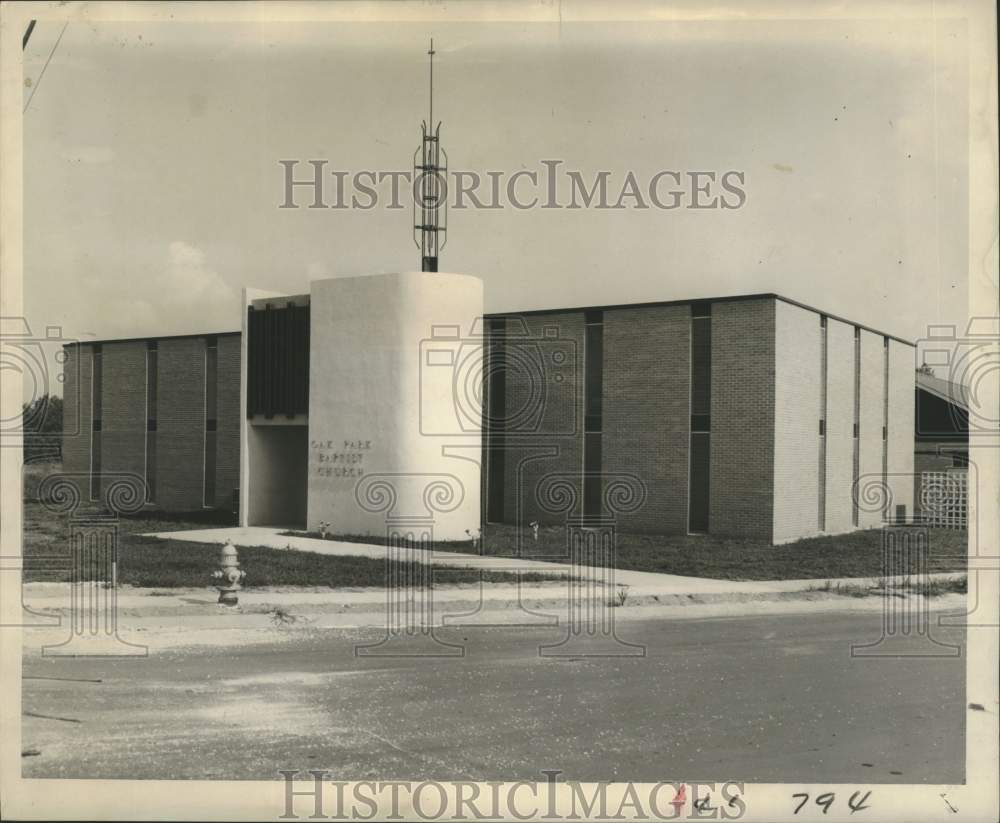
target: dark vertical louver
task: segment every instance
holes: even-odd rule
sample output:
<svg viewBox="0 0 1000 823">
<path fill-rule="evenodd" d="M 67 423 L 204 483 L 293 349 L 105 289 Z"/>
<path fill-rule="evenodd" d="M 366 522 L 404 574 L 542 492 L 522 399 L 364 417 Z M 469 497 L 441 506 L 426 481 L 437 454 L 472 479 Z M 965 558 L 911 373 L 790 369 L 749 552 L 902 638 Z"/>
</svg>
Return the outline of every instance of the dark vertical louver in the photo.
<svg viewBox="0 0 1000 823">
<path fill-rule="evenodd" d="M 210 507 L 215 505 L 216 444 L 217 416 L 217 369 L 218 357 L 217 338 L 212 336 L 206 338 L 205 424 L 204 475 L 203 506 Z"/>
<path fill-rule="evenodd" d="M 487 397 L 486 418 L 485 425 L 487 456 L 487 522 L 502 522 L 504 517 L 505 479 L 505 430 L 506 406 L 506 367 L 504 359 L 504 338 L 506 331 L 506 320 L 502 318 L 491 318 L 487 320 L 486 358 L 485 369 Z"/>
<path fill-rule="evenodd" d="M 888 437 L 889 415 L 889 337 L 883 337 L 883 415 L 882 438 L 882 483 L 885 493 L 886 507 L 883 511 L 883 517 L 887 520 L 889 516 L 888 503 L 889 499 L 888 490 Z"/>
<path fill-rule="evenodd" d="M 820 392 L 819 425 L 818 492 L 818 529 L 824 532 L 826 519 L 826 449 L 827 407 L 828 337 L 828 321 L 826 316 L 820 316 Z"/>
<path fill-rule="evenodd" d="M 861 344 L 860 328 L 854 327 L 854 373 L 853 424 L 853 458 L 852 481 L 852 525 L 859 526 L 859 510 L 857 496 L 857 483 L 859 478 L 860 468 L 860 371 Z"/>
<path fill-rule="evenodd" d="M 689 488 L 689 532 L 704 533 L 709 531 L 710 476 L 711 386 L 711 303 L 701 302 L 691 305 L 691 406 L 690 429 Z"/>
<path fill-rule="evenodd" d="M 102 454 L 102 431 L 103 427 L 102 410 L 103 405 L 102 396 L 103 390 L 102 347 L 99 343 L 92 346 L 92 422 L 91 455 L 90 498 L 93 502 L 99 499 L 101 492 Z"/>
<path fill-rule="evenodd" d="M 264 309 L 248 308 L 248 385 L 247 404 L 249 416 L 260 415 L 271 418 L 278 414 L 284 414 L 289 417 L 308 413 L 310 306 L 299 306 L 289 303 L 284 307 L 277 308 L 268 303 Z"/>
<path fill-rule="evenodd" d="M 598 516 L 602 514 L 602 483 L 603 379 L 603 311 L 594 310 L 585 312 L 584 428 L 584 442 L 583 515 L 588 516 Z"/>
<path fill-rule="evenodd" d="M 147 409 L 146 432 L 146 463 L 145 468 L 146 502 L 151 503 L 155 501 L 156 491 L 157 444 L 158 362 L 158 345 L 156 340 L 147 341 L 146 358 L 146 405 Z"/>
</svg>

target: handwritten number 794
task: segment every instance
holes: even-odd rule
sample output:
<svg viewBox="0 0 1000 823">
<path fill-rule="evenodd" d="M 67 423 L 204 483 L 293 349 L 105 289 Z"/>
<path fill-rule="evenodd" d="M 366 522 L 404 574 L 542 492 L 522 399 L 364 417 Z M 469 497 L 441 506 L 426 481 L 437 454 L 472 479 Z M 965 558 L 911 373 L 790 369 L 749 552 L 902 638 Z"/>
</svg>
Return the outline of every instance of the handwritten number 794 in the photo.
<svg viewBox="0 0 1000 823">
<path fill-rule="evenodd" d="M 872 792 L 866 791 L 862 797 L 860 791 L 856 791 L 851 795 L 848 805 L 852 814 L 870 808 L 866 803 Z M 824 815 L 828 813 L 835 800 L 835 793 L 831 792 L 826 792 L 816 797 L 814 802 L 821 807 Z M 795 809 L 794 814 L 798 814 L 808 802 L 810 798 L 809 793 L 796 793 L 791 796 L 794 798 L 801 798 L 801 801 Z"/>
</svg>

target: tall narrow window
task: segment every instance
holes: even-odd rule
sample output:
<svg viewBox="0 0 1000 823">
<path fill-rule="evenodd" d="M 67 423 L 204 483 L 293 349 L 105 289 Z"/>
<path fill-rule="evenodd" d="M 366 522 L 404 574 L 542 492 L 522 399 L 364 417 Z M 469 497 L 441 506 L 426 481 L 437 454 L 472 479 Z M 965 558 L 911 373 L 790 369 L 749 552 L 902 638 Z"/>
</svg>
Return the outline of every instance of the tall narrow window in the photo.
<svg viewBox="0 0 1000 823">
<path fill-rule="evenodd" d="M 103 350 L 100 343 L 95 343 L 91 356 L 92 368 L 90 404 L 91 412 L 90 439 L 90 500 L 99 500 L 101 496 L 101 432 L 104 427 L 104 405 L 102 397 L 104 390 Z"/>
<path fill-rule="evenodd" d="M 212 508 L 215 504 L 215 493 L 217 417 L 217 337 L 211 336 L 205 338 L 206 348 L 205 375 L 205 433 L 204 456 L 204 493 L 203 506 Z"/>
<path fill-rule="evenodd" d="M 506 370 L 504 341 L 506 318 L 490 318 L 487 323 L 487 354 L 486 365 L 487 417 L 485 424 L 488 466 L 487 479 L 487 521 L 499 523 L 503 521 L 504 516 L 506 385 Z"/>
<path fill-rule="evenodd" d="M 886 502 L 882 517 L 887 520 L 889 515 L 888 506 L 888 437 L 889 415 L 889 337 L 883 336 L 883 415 L 882 438 L 882 485 L 886 492 L 883 496 Z"/>
<path fill-rule="evenodd" d="M 99 500 L 101 492 L 102 454 L 102 431 L 103 427 L 102 408 L 103 381 L 102 368 L 102 344 L 95 344 L 92 349 L 92 422 L 91 447 L 90 500 L 95 501 Z"/>
<path fill-rule="evenodd" d="M 820 315 L 820 398 L 819 421 L 818 518 L 818 529 L 824 532 L 826 520 L 826 452 L 827 381 L 828 361 L 827 341 L 828 337 L 828 317 Z"/>
<path fill-rule="evenodd" d="M 602 468 L 603 388 L 603 311 L 595 310 L 585 312 L 584 431 L 584 443 L 583 512 L 585 516 L 597 516 L 601 514 L 602 481 L 601 472 Z"/>
<path fill-rule="evenodd" d="M 854 379 L 853 416 L 853 458 L 852 481 L 852 525 L 859 526 L 859 510 L 857 498 L 857 484 L 859 479 L 860 469 L 860 381 L 861 345 L 860 327 L 854 327 Z"/>
<path fill-rule="evenodd" d="M 146 354 L 146 457 L 145 469 L 146 503 L 153 503 L 156 498 L 156 490 L 157 442 L 156 438 L 157 426 L 157 411 L 158 395 L 157 391 L 158 375 L 158 344 L 156 340 L 147 341 Z"/>
<path fill-rule="evenodd" d="M 693 533 L 705 533 L 709 531 L 711 419 L 711 302 L 693 303 L 691 308 L 690 443 L 689 472 L 689 531 Z"/>
</svg>

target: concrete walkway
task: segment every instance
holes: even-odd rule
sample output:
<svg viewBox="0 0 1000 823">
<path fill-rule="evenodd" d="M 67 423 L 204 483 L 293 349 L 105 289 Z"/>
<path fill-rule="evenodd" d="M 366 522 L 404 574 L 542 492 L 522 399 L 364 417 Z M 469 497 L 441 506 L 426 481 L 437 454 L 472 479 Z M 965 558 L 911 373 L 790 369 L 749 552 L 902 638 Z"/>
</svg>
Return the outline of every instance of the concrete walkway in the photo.
<svg viewBox="0 0 1000 823">
<path fill-rule="evenodd" d="M 389 601 L 398 617 L 398 609 L 424 615 L 420 593 L 374 587 L 333 587 L 249 586 L 239 594 L 238 609 L 220 607 L 209 576 L 216 563 L 216 546 L 230 539 L 237 546 L 383 559 L 387 550 L 383 546 L 282 535 L 282 529 L 254 527 L 163 532 L 143 536 L 213 545 L 205 555 L 205 586 L 198 588 L 119 588 L 116 593 L 117 623 L 125 640 L 159 650 L 191 645 L 236 645 L 293 638 L 300 633 L 321 630 L 386 629 Z M 518 626 L 532 628 L 561 625 L 580 609 L 582 596 L 589 619 L 608 614 L 602 606 L 613 606 L 613 621 L 727 618 L 814 612 L 882 612 L 886 596 L 856 598 L 816 590 L 826 580 L 730 581 L 618 569 L 615 582 L 629 586 L 624 604 L 600 586 L 572 589 L 565 580 L 499 583 L 450 583 L 436 579 L 426 615 L 431 626 Z M 24 584 L 21 602 L 35 614 L 25 614 L 25 624 L 31 628 L 32 653 L 65 639 L 72 603 L 69 583 L 36 582 Z M 428 555 L 405 549 L 416 560 L 443 566 L 512 572 L 531 571 L 562 577 L 573 575 L 599 579 L 602 570 L 563 563 L 437 551 Z M 920 601 L 921 611 L 954 611 L 963 609 L 966 595 L 953 594 Z M 871 578 L 846 579 L 830 581 L 871 587 Z M 962 574 L 944 574 L 931 577 L 956 577 Z"/>
<path fill-rule="evenodd" d="M 834 584 L 869 584 L 872 578 L 825 578 L 767 581 L 733 581 L 618 569 L 615 573 L 615 583 L 629 586 L 629 598 L 637 596 L 718 595 L 759 595 L 801 591 L 825 584 L 828 579 Z M 387 550 L 383 546 L 296 536 L 281 535 L 283 529 L 270 527 L 204 529 L 166 532 L 143 535 L 149 537 L 220 545 L 230 539 L 236 547 L 264 547 L 281 550 L 288 549 L 338 556 L 356 556 L 383 559 Z M 559 575 L 573 575 L 595 579 L 601 577 L 601 569 L 591 567 L 577 567 L 564 563 L 439 551 L 431 553 L 429 558 L 434 565 L 482 569 L 505 572 L 528 571 Z M 965 573 L 930 574 L 931 579 L 961 577 Z M 424 561 L 428 556 L 416 550 L 402 550 L 411 554 L 416 561 Z M 889 582 L 903 582 L 905 576 L 890 578 Z"/>
<path fill-rule="evenodd" d="M 150 654 L 186 647 L 219 647 L 229 649 L 261 643 L 293 642 L 297 637 L 317 632 L 363 631 L 369 638 L 384 633 L 390 622 L 386 590 L 262 588 L 252 587 L 240 593 L 237 609 L 217 605 L 217 592 L 207 587 L 186 589 L 136 589 L 124 586 L 118 591 L 115 623 L 120 641 L 147 647 Z M 590 612 L 592 621 L 605 616 L 617 626 L 638 621 L 682 621 L 847 613 L 883 614 L 885 597 L 848 597 L 817 591 L 779 593 L 629 596 L 626 604 L 605 612 L 598 601 Z M 434 586 L 432 607 L 425 613 L 426 625 L 439 628 L 507 627 L 523 633 L 571 625 L 569 591 L 564 583 L 531 583 L 518 588 L 506 584 Z M 74 621 L 69 583 L 28 583 L 23 586 L 22 603 L 32 612 L 24 612 L 24 654 L 30 657 L 42 654 L 42 647 L 64 645 Z M 918 606 L 906 605 L 917 594 L 893 603 L 904 609 L 916 608 L 931 621 L 931 613 L 964 615 L 966 595 L 948 594 L 920 601 Z M 82 639 L 95 641 L 101 654 L 119 655 L 122 650 L 105 648 L 108 638 L 100 632 Z"/>
</svg>

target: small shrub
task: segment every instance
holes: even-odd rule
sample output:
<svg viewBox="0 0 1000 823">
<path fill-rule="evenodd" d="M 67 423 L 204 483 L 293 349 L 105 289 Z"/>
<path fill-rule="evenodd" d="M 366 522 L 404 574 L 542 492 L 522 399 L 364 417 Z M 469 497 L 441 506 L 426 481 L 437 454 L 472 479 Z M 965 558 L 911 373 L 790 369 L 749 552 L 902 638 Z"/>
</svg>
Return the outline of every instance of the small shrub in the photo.
<svg viewBox="0 0 1000 823">
<path fill-rule="evenodd" d="M 297 617 L 293 615 L 285 609 L 278 607 L 276 607 L 269 612 L 272 622 L 276 626 L 288 625 L 297 622 Z"/>
</svg>

